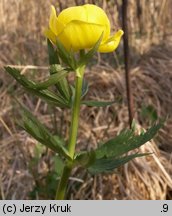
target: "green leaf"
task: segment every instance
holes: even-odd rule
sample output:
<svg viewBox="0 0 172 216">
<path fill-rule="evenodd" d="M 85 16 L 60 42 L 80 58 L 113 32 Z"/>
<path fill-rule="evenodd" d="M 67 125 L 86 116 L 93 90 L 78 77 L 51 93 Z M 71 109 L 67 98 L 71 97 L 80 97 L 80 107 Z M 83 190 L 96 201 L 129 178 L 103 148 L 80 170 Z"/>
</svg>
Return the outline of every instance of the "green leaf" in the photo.
<svg viewBox="0 0 172 216">
<path fill-rule="evenodd" d="M 62 97 L 66 100 L 69 105 L 71 97 L 71 96 L 69 84 L 66 78 L 64 78 L 59 82 L 57 84 L 57 88 Z"/>
<path fill-rule="evenodd" d="M 158 131 L 163 125 L 164 121 L 160 121 L 159 123 L 154 125 L 149 129 L 145 132 L 140 134 L 141 135 L 135 135 L 133 130 L 129 130 L 129 129 L 122 131 L 119 135 L 112 139 L 111 139 L 102 145 L 97 149 L 96 150 L 96 158 L 99 159 L 105 157 L 118 157 L 134 149 L 138 148 L 142 145 L 149 141 L 155 136 Z"/>
<path fill-rule="evenodd" d="M 80 152 L 75 155 L 74 162 L 75 165 L 79 165 L 81 166 L 88 167 L 92 164 L 94 163 L 95 159 L 95 152 L 93 151 L 89 151 L 91 152 Z"/>
<path fill-rule="evenodd" d="M 65 141 L 59 136 L 57 135 L 53 135 L 53 137 L 56 142 L 62 144 L 60 145 L 65 145 Z"/>
<path fill-rule="evenodd" d="M 49 39 L 47 39 L 47 43 L 49 58 L 49 64 L 51 65 L 56 64 L 60 64 L 60 63 L 57 50 L 55 49 Z"/>
<path fill-rule="evenodd" d="M 66 158 L 70 159 L 70 157 L 68 151 L 63 145 L 64 142 L 59 136 L 57 140 L 57 136 L 55 137 L 49 132 L 45 126 L 36 119 L 31 112 L 30 112 L 20 104 L 21 107 L 23 112 L 23 129 L 26 131 L 33 137 L 38 141 L 55 152 L 58 153 Z"/>
<path fill-rule="evenodd" d="M 45 150 L 45 148 L 42 144 L 38 142 L 35 146 L 34 151 L 34 159 L 35 157 L 38 161 L 40 159 L 42 154 Z"/>
<path fill-rule="evenodd" d="M 57 41 L 58 55 L 59 55 L 63 62 L 73 69 L 75 72 L 75 70 L 77 67 L 77 63 L 75 59 L 74 54 L 71 52 L 67 51 L 63 44 L 58 40 Z"/>
<path fill-rule="evenodd" d="M 149 154 L 151 153 L 141 154 L 136 153 L 131 155 L 118 158 L 114 159 L 116 158 L 105 158 L 97 159 L 88 169 L 88 171 L 92 174 L 106 173 L 111 172 L 115 169 L 123 165 L 133 159 L 139 157 L 145 156 L 147 155 L 151 155 Z"/>
<path fill-rule="evenodd" d="M 60 107 L 69 107 L 69 106 L 60 95 L 56 94 L 55 95 L 52 91 L 46 90 L 40 90 L 36 89 L 36 83 L 26 78 L 24 75 L 20 74 L 20 71 L 14 68 L 9 67 L 5 67 L 5 69 L 9 74 L 15 78 L 17 82 L 21 84 L 26 90 L 32 94 L 37 96 L 41 98 L 47 102 L 48 103 L 53 104 Z"/>
<path fill-rule="evenodd" d="M 64 70 L 69 72 L 69 70 L 68 69 L 63 67 L 59 64 L 53 64 L 51 65 L 50 66 L 50 74 L 53 75 L 58 73 L 59 72 L 63 71 Z"/>
<path fill-rule="evenodd" d="M 88 101 L 82 101 L 81 103 L 88 106 L 93 107 L 103 107 L 114 104 L 116 101 L 96 101 L 90 100 Z"/>
<path fill-rule="evenodd" d="M 87 53 L 82 55 L 79 61 L 79 66 L 81 66 L 86 65 L 89 61 L 94 55 L 97 51 L 101 43 L 103 36 L 103 32 L 100 37 L 93 47 L 93 48 L 88 51 Z"/>
<path fill-rule="evenodd" d="M 9 66 L 5 67 L 4 67 L 7 72 L 16 79 L 16 81 L 26 88 L 30 89 L 34 89 L 35 87 L 35 83 L 32 81 L 27 79 L 24 75 L 20 74 L 20 71 L 18 69 L 9 67 Z"/>
<path fill-rule="evenodd" d="M 62 108 L 66 107 L 68 108 L 70 107 L 68 103 L 65 101 L 63 97 L 60 97 L 62 96 L 57 94 L 57 93 L 55 94 L 52 92 L 48 90 L 42 90 L 38 92 L 36 92 L 34 91 L 33 93 L 38 96 L 45 100 L 48 103 L 53 104 L 57 106 Z"/>
<path fill-rule="evenodd" d="M 45 150 L 45 146 L 44 146 L 39 142 L 35 145 L 33 153 L 34 153 L 34 154 L 29 163 L 29 169 L 31 170 L 38 165 L 38 163 L 42 155 Z"/>
<path fill-rule="evenodd" d="M 66 78 L 65 77 L 63 78 L 58 82 L 57 83 L 55 86 L 56 86 L 56 88 L 60 94 L 64 99 L 65 101 L 66 99 L 67 103 L 69 103 L 71 95 L 70 96 L 69 84 Z M 64 68 L 60 65 L 54 64 L 56 65 L 50 65 L 50 74 L 55 74 L 63 70 L 64 70 Z M 66 70 L 68 71 L 68 69 L 65 69 Z"/>
<path fill-rule="evenodd" d="M 88 82 L 84 79 L 83 79 L 82 92 L 82 97 L 81 95 L 82 98 L 87 94 L 88 90 Z"/>
<path fill-rule="evenodd" d="M 61 176 L 63 171 L 64 166 L 64 162 L 63 161 L 59 156 L 60 155 L 56 155 L 53 157 L 54 165 L 54 172 L 58 175 L 56 176 Z"/>
<path fill-rule="evenodd" d="M 50 73 L 51 75 L 56 73 L 62 70 L 64 70 L 65 69 L 61 67 L 59 59 L 57 50 L 53 47 L 52 43 L 48 40 L 47 41 L 49 57 L 50 71 Z M 60 82 L 59 82 L 55 85 L 57 89 L 61 95 L 67 102 L 67 104 L 70 100 L 70 98 L 69 85 L 67 80 L 65 77 L 61 79 Z"/>
<path fill-rule="evenodd" d="M 41 83 L 36 83 L 35 85 L 35 89 L 39 90 L 46 89 L 50 86 L 51 86 L 58 83 L 60 81 L 67 75 L 68 71 L 64 70 L 60 70 L 62 71 L 58 71 L 58 73 L 55 73 L 51 75 L 50 76 L 47 80 Z"/>
<path fill-rule="evenodd" d="M 143 119 L 147 118 L 151 120 L 153 122 L 157 120 L 158 119 L 158 115 L 156 109 L 151 105 L 147 105 L 149 106 L 143 106 L 141 110 L 141 115 L 143 118 Z"/>
</svg>

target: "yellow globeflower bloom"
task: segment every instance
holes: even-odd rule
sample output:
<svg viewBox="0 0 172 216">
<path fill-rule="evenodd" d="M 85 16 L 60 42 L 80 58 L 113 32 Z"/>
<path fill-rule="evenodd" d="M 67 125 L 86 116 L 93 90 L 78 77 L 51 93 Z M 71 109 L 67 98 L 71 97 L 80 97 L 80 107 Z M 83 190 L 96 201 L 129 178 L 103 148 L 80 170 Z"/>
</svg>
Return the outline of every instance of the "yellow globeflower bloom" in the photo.
<svg viewBox="0 0 172 216">
<path fill-rule="evenodd" d="M 55 44 L 57 38 L 65 47 L 68 50 L 78 51 L 82 49 L 89 49 L 93 47 L 103 33 L 103 37 L 100 45 L 98 51 L 106 53 L 107 52 L 111 52 L 115 50 L 119 44 L 121 37 L 123 34 L 122 30 L 117 31 L 113 36 L 110 36 L 110 23 L 108 18 L 105 12 L 99 7 L 91 4 L 87 4 L 82 6 L 70 7 L 64 10 L 57 17 L 55 7 L 51 5 L 51 11 L 49 23 L 49 28 L 45 30 L 46 37 L 50 39 Z"/>
</svg>

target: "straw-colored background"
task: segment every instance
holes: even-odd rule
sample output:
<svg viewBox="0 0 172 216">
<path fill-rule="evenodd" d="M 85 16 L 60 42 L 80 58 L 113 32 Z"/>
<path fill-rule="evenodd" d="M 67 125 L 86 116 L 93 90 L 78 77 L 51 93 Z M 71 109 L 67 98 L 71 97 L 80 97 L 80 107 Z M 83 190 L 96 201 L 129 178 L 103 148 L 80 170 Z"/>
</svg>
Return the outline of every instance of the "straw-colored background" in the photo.
<svg viewBox="0 0 172 216">
<path fill-rule="evenodd" d="M 73 172 L 70 182 L 68 198 L 73 199 L 172 199 L 172 166 L 171 162 L 172 142 L 172 38 L 171 32 L 172 22 L 172 4 L 171 0 L 130 0 L 129 5 L 128 25 L 130 36 L 132 92 L 134 96 L 135 117 L 138 122 L 138 131 L 142 127 L 146 128 L 151 125 L 150 118 L 141 116 L 143 107 L 149 105 L 155 109 L 159 117 L 168 115 L 168 121 L 155 140 L 141 148 L 141 152 L 154 152 L 153 156 L 136 159 L 118 170 L 115 174 L 93 177 L 78 169 Z M 36 141 L 29 136 L 15 123 L 14 118 L 19 116 L 19 112 L 13 99 L 14 95 L 29 107 L 40 120 L 52 130 L 52 110 L 48 108 L 46 104 L 39 99 L 28 94 L 3 70 L 3 65 L 15 65 L 20 68 L 24 74 L 31 75 L 38 80 L 43 80 L 48 74 L 48 62 L 46 46 L 46 41 L 43 35 L 43 30 L 48 24 L 50 5 L 55 4 L 57 11 L 80 2 L 94 3 L 102 7 L 108 13 L 111 23 L 113 32 L 121 26 L 121 0 L 111 1 L 79 1 L 17 0 L 0 0 L 0 7 L 0 121 L 0 199 L 31 199 L 30 193 L 37 184 L 45 186 L 45 177 L 52 166 L 52 152 L 43 152 L 39 163 L 30 169 L 30 162 L 33 158 Z M 114 136 L 128 125 L 128 119 L 125 86 L 122 42 L 116 53 L 107 55 L 98 55 L 93 62 L 93 67 L 86 70 L 86 77 L 90 84 L 90 91 L 87 97 L 91 99 L 113 100 L 118 97 L 123 97 L 122 103 L 105 108 L 90 108 L 82 107 L 78 144 L 78 149 L 95 148 L 98 141 Z M 68 110 L 56 109 L 56 122 L 62 133 L 66 138 L 69 125 L 70 114 Z M 50 198 L 42 191 L 36 195 L 37 199 Z"/>
</svg>

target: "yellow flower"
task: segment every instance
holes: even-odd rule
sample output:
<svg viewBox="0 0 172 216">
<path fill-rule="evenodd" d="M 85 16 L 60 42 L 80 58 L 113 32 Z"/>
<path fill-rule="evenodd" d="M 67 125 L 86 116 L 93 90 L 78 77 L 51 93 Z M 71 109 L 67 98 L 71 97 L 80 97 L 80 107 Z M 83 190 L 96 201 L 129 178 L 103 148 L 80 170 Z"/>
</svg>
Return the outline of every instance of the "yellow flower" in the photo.
<svg viewBox="0 0 172 216">
<path fill-rule="evenodd" d="M 82 6 L 70 7 L 64 10 L 57 17 L 55 7 L 51 5 L 51 11 L 49 23 L 49 28 L 45 30 L 46 37 L 50 39 L 55 44 L 57 38 L 65 47 L 68 50 L 78 51 L 82 49 L 89 49 L 93 47 L 103 33 L 103 37 L 100 45 L 98 51 L 106 53 L 107 52 L 111 52 L 115 50 L 118 46 L 122 35 L 124 34 L 122 30 L 117 31 L 113 36 L 110 36 L 110 23 L 108 18 L 104 11 L 100 7 L 91 4 L 87 4 Z"/>
</svg>

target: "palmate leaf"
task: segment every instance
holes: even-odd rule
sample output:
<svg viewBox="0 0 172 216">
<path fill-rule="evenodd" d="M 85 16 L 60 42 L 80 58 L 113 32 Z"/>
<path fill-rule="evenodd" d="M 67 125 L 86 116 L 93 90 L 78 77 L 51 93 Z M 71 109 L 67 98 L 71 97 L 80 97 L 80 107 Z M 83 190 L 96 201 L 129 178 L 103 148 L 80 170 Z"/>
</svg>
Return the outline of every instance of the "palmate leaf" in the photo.
<svg viewBox="0 0 172 216">
<path fill-rule="evenodd" d="M 36 119 L 31 112 L 30 112 L 25 108 L 21 105 L 20 105 L 22 109 L 23 113 L 23 119 L 22 128 L 27 132 L 34 138 L 39 142 L 41 143 L 55 152 L 64 157 L 70 159 L 70 157 L 67 150 L 64 146 L 64 142 L 60 137 L 54 136 L 50 133 L 46 127 Z"/>
<path fill-rule="evenodd" d="M 41 98 L 46 101 L 46 102 L 63 108 L 64 107 L 69 107 L 69 106 L 60 95 L 56 94 L 55 95 L 52 91 L 46 90 L 40 90 L 36 89 L 36 83 L 26 78 L 24 75 L 20 74 L 20 71 L 14 68 L 9 67 L 5 67 L 5 69 L 9 74 L 15 78 L 17 82 L 21 84 L 26 90 L 32 94 L 37 96 Z"/>
<path fill-rule="evenodd" d="M 149 129 L 145 132 L 144 132 L 139 135 L 135 135 L 134 131 L 132 129 L 128 129 L 123 131 L 117 136 L 115 138 L 111 139 L 102 145 L 97 149 L 96 150 L 96 158 L 98 159 L 106 157 L 108 158 L 111 157 L 118 157 L 130 151 L 140 147 L 140 146 L 144 144 L 153 138 L 161 127 L 163 126 L 164 121 L 160 121 L 159 123 L 154 125 Z"/>
<path fill-rule="evenodd" d="M 133 159 L 139 157 L 145 156 L 151 154 L 149 153 L 141 154 L 135 153 L 137 154 L 132 154 L 128 156 L 125 156 L 117 158 L 105 158 L 97 159 L 88 169 L 88 171 L 92 174 L 106 173 L 111 172 L 115 169 L 123 165 Z"/>
<path fill-rule="evenodd" d="M 126 156 L 126 153 L 139 147 L 144 144 L 148 141 L 152 139 L 158 131 L 163 125 L 165 121 L 160 121 L 159 123 L 154 125 L 149 129 L 145 132 L 140 134 L 141 135 L 135 135 L 133 130 L 126 130 L 122 132 L 117 136 L 115 138 L 108 141 L 95 150 L 95 154 L 96 158 L 94 162 L 92 163 L 88 169 L 89 173 L 96 174 L 104 172 L 110 172 L 122 165 L 137 157 L 141 157 L 147 155 L 151 154 L 150 153 L 140 154 L 139 153 L 133 154 Z"/>
</svg>

